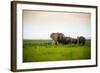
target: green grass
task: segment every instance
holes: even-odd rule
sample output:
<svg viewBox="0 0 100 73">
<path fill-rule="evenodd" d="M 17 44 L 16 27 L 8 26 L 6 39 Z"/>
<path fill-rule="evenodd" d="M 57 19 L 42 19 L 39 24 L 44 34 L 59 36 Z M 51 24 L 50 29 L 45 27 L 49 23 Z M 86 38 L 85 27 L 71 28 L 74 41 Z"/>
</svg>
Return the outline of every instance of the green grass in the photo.
<svg viewBox="0 0 100 73">
<path fill-rule="evenodd" d="M 88 41 L 86 41 L 86 44 L 82 46 L 82 45 L 75 44 L 77 45 L 72 44 L 64 45 L 60 44 L 56 45 L 52 42 L 54 41 L 48 40 L 23 40 L 23 62 L 34 62 L 49 61 L 54 61 L 69 60 L 80 60 L 89 59 L 91 58 L 91 54 L 90 50 L 91 52 L 90 43 L 89 39 Z"/>
</svg>

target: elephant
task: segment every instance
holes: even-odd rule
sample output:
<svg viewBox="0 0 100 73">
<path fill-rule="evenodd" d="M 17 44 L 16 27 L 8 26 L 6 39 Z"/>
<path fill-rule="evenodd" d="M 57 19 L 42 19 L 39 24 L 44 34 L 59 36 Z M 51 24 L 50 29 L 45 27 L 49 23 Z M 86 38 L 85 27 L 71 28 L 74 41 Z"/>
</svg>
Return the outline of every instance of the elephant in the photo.
<svg viewBox="0 0 100 73">
<path fill-rule="evenodd" d="M 72 38 L 71 43 L 73 44 L 77 44 L 77 39 L 76 38 Z"/>
<path fill-rule="evenodd" d="M 81 36 L 77 37 L 78 44 L 83 45 L 84 45 L 86 41 L 85 37 Z"/>
<path fill-rule="evenodd" d="M 71 44 L 71 42 L 72 38 L 67 36 L 66 36 L 63 41 L 63 44 Z"/>
<path fill-rule="evenodd" d="M 75 38 L 69 37 L 65 37 L 64 44 L 77 44 L 77 39 Z"/>
<path fill-rule="evenodd" d="M 50 37 L 52 38 L 50 39 L 54 39 L 53 40 L 57 46 L 58 43 L 62 43 L 64 39 L 65 35 L 62 33 L 57 32 L 55 33 L 51 33 Z"/>
<path fill-rule="evenodd" d="M 62 37 L 60 40 L 58 36 L 58 41 L 57 39 L 58 43 L 63 44 L 71 44 L 72 42 L 72 38 L 67 36 L 66 37 Z"/>
</svg>

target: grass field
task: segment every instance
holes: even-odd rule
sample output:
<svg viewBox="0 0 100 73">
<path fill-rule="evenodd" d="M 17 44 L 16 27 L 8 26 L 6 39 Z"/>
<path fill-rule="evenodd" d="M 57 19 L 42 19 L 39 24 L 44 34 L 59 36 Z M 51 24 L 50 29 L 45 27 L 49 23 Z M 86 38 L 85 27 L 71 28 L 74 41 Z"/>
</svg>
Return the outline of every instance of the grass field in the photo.
<svg viewBox="0 0 100 73">
<path fill-rule="evenodd" d="M 77 60 L 90 59 L 91 57 L 91 52 L 90 43 L 89 39 L 87 42 L 86 40 L 86 44 L 82 46 L 82 45 L 75 44 L 77 45 L 72 44 L 66 45 L 61 45 L 63 44 L 56 45 L 53 43 L 52 42 L 54 41 L 48 40 L 23 40 L 23 62 L 34 62 L 49 61 L 54 61 L 69 60 Z"/>
</svg>

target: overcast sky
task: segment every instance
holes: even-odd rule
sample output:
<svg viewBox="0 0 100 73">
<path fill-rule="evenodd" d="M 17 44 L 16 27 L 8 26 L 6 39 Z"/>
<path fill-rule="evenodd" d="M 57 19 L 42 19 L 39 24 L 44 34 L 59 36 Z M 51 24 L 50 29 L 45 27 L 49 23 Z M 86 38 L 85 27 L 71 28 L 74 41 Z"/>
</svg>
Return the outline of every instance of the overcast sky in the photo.
<svg viewBox="0 0 100 73">
<path fill-rule="evenodd" d="M 34 39 L 32 40 L 37 39 L 50 39 L 50 34 L 54 32 L 60 32 L 65 34 L 65 36 L 77 37 L 78 36 L 85 36 L 83 37 L 90 38 L 91 36 L 91 14 L 87 13 L 77 13 L 65 12 L 67 13 L 63 12 L 57 12 L 41 11 L 37 11 L 23 10 L 23 39 Z"/>
</svg>

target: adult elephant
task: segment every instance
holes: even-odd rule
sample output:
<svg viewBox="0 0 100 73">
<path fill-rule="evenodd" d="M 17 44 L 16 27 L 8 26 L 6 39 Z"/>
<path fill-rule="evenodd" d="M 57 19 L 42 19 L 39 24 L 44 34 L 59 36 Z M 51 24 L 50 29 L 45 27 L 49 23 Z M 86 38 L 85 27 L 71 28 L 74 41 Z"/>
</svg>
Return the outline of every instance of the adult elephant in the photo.
<svg viewBox="0 0 100 73">
<path fill-rule="evenodd" d="M 81 36 L 77 37 L 78 44 L 83 45 L 84 45 L 86 41 L 85 37 Z"/>
<path fill-rule="evenodd" d="M 75 38 L 69 37 L 65 37 L 65 41 L 64 39 L 65 44 L 77 44 L 77 39 Z"/>
<path fill-rule="evenodd" d="M 63 44 L 71 44 L 72 42 L 72 38 L 67 36 L 66 36 L 63 41 Z"/>
<path fill-rule="evenodd" d="M 58 43 L 62 43 L 65 37 L 66 36 L 62 33 L 56 32 L 58 33 L 51 33 L 50 37 L 52 38 L 50 39 L 54 39 L 53 40 L 57 46 Z"/>
<path fill-rule="evenodd" d="M 71 43 L 73 44 L 77 44 L 77 39 L 76 38 L 72 38 Z"/>
</svg>

